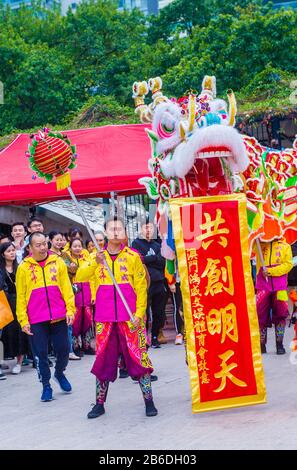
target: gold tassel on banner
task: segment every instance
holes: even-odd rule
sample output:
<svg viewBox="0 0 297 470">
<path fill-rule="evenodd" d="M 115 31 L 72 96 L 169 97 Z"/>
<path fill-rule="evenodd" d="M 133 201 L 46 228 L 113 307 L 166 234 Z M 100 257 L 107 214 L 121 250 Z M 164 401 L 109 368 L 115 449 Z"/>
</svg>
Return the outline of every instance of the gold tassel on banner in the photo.
<svg viewBox="0 0 297 470">
<path fill-rule="evenodd" d="M 69 187 L 71 183 L 71 179 L 70 174 L 69 172 L 64 173 L 64 174 L 57 177 L 56 178 L 56 183 L 57 191 L 60 191 Z"/>
</svg>

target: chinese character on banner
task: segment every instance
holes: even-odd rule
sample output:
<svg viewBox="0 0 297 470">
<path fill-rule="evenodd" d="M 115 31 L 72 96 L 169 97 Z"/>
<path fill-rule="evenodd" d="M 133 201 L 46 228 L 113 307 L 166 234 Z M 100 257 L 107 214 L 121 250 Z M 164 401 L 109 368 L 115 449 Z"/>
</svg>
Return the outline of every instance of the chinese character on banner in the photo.
<svg viewBox="0 0 297 470">
<path fill-rule="evenodd" d="M 238 332 L 237 323 L 236 308 L 235 304 L 231 303 L 225 308 L 219 310 L 215 309 L 212 309 L 207 316 L 207 324 L 208 332 L 212 335 L 217 333 L 221 335 L 221 344 L 225 341 L 227 335 L 233 341 L 237 343 L 238 341 Z"/>
<path fill-rule="evenodd" d="M 224 290 L 234 296 L 234 286 L 232 270 L 232 259 L 230 256 L 226 256 L 225 259 L 226 263 L 226 267 L 220 267 L 220 259 L 207 259 L 207 265 L 201 277 L 207 277 L 207 287 L 205 293 L 205 295 L 211 294 L 213 296 L 218 293 L 222 292 Z"/>
<path fill-rule="evenodd" d="M 205 223 L 200 224 L 201 234 L 197 235 L 197 240 L 202 241 L 202 246 L 205 250 L 215 241 L 224 248 L 228 245 L 228 240 L 226 236 L 223 236 L 223 234 L 229 234 L 229 229 L 225 227 L 220 227 L 226 222 L 224 218 L 221 217 L 222 213 L 221 209 L 216 209 L 216 213 L 215 218 L 212 219 L 211 215 L 209 213 L 205 213 Z"/>
<path fill-rule="evenodd" d="M 248 250 L 248 233 L 246 215 L 246 200 L 243 194 L 183 199 L 179 198 L 170 200 L 173 227 L 176 234 L 183 234 L 175 238 L 184 309 L 188 355 L 192 392 L 192 404 L 193 412 L 197 412 L 264 403 L 266 402 L 266 393 L 260 348 L 259 332 L 254 291 L 250 270 L 250 262 Z M 187 220 L 188 214 L 192 214 L 198 223 Z M 188 234 L 188 226 L 193 227 L 194 233 Z M 183 216 L 182 210 L 188 208 Z"/>
<path fill-rule="evenodd" d="M 231 370 L 237 367 L 238 366 L 236 363 L 232 363 L 228 365 L 227 366 L 227 361 L 234 355 L 234 351 L 230 350 L 228 350 L 223 354 L 219 356 L 222 361 L 220 365 L 221 365 L 221 370 L 213 375 L 215 376 L 213 377 L 222 379 L 220 386 L 213 392 L 220 392 L 225 389 L 227 380 L 227 378 L 239 387 L 246 387 L 247 385 L 246 383 L 242 381 L 237 378 L 232 374 L 231 375 Z"/>
</svg>

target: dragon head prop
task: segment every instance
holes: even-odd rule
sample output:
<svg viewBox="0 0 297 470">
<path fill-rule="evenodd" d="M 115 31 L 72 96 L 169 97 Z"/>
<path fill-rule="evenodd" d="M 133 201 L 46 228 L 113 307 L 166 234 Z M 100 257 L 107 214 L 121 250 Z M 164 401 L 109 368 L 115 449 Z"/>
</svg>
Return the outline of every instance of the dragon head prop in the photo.
<svg viewBox="0 0 297 470">
<path fill-rule="evenodd" d="M 159 77 L 133 84 L 133 96 L 137 113 L 141 122 L 151 123 L 151 128 L 146 130 L 151 142 L 152 153 L 149 162 L 149 169 L 152 176 L 141 178 L 140 182 L 145 185 L 147 192 L 152 199 L 158 201 L 157 219 L 159 224 L 163 214 L 168 219 L 168 202 L 169 198 L 204 196 L 227 194 L 233 191 L 245 191 L 247 198 L 247 207 L 250 247 L 256 237 L 267 242 L 284 236 L 290 244 L 297 240 L 297 138 L 292 149 L 274 150 L 261 145 L 255 138 L 242 135 L 234 128 L 237 110 L 235 97 L 232 90 L 227 91 L 228 103 L 216 97 L 216 79 L 212 76 L 204 76 L 201 93 L 191 89 L 178 99 L 166 97 L 162 91 L 162 81 Z M 145 104 L 145 98 L 151 92 L 151 104 Z"/>
<path fill-rule="evenodd" d="M 232 192 L 232 181 L 233 175 L 244 171 L 249 163 L 245 145 L 242 137 L 235 128 L 236 104 L 234 94 L 231 89 L 227 92 L 229 107 L 226 101 L 216 98 L 216 81 L 214 76 L 206 76 L 202 83 L 202 89 L 199 93 L 191 89 L 178 99 L 165 97 L 162 91 L 162 81 L 159 77 L 151 79 L 147 82 L 134 82 L 133 87 L 133 97 L 135 102 L 136 112 L 143 123 L 151 123 L 151 129 L 146 129 L 151 142 L 152 154 L 149 160 L 149 169 L 152 176 L 141 178 L 140 182 L 145 185 L 149 196 L 153 199 L 158 200 L 158 212 L 160 216 L 167 211 L 168 206 L 167 201 L 171 198 L 226 194 Z M 153 99 L 149 105 L 145 104 L 145 97 L 150 91 Z"/>
</svg>

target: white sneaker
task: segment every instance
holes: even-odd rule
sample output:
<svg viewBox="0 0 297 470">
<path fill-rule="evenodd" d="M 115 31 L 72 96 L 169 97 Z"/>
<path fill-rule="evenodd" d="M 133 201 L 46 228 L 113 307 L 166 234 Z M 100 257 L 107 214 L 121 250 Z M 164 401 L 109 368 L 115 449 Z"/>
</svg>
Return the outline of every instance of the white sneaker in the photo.
<svg viewBox="0 0 297 470">
<path fill-rule="evenodd" d="M 175 341 L 175 345 L 182 345 L 183 343 L 183 336 L 182 334 L 178 334 L 176 337 Z"/>
<path fill-rule="evenodd" d="M 70 352 L 72 353 L 69 353 L 69 360 L 81 360 L 81 357 L 77 356 L 74 352 Z"/>
<path fill-rule="evenodd" d="M 12 374 L 16 375 L 20 374 L 21 370 L 21 366 L 20 364 L 16 364 L 13 368 L 12 370 Z"/>
</svg>

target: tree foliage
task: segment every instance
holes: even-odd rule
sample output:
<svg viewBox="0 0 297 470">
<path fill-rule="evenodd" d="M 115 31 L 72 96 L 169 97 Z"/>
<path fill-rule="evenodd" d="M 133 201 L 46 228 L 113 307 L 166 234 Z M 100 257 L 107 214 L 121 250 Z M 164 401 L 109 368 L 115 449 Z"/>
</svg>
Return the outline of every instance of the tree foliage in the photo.
<svg viewBox="0 0 297 470">
<path fill-rule="evenodd" d="M 266 79 L 269 90 L 264 99 L 273 102 L 273 96 L 282 96 L 286 93 L 284 85 L 279 91 L 279 83 L 270 79 L 274 74 L 281 77 L 281 84 L 297 77 L 297 10 L 274 10 L 270 5 L 258 0 L 176 0 L 163 9 L 158 16 L 146 17 L 136 9 L 130 12 L 117 10 L 117 2 L 110 0 L 86 0 L 79 5 L 75 13 L 70 11 L 63 17 L 58 6 L 53 9 L 45 9 L 39 1 L 31 8 L 23 7 L 15 12 L 6 7 L 0 7 L 0 79 L 4 85 L 4 105 L 0 105 L 0 134 L 10 133 L 17 129 L 25 129 L 39 127 L 49 123 L 53 126 L 92 125 L 91 116 L 95 124 L 130 122 L 135 120 L 131 95 L 131 86 L 134 81 L 146 79 L 158 75 L 162 76 L 166 93 L 176 96 L 181 94 L 190 87 L 199 88 L 204 74 L 216 75 L 219 95 L 224 95 L 225 90 L 231 87 L 239 94 L 241 104 L 252 95 L 249 104 L 253 102 L 253 89 Z M 288 85 L 287 96 L 292 92 Z M 276 95 L 271 91 L 276 87 Z"/>
</svg>

